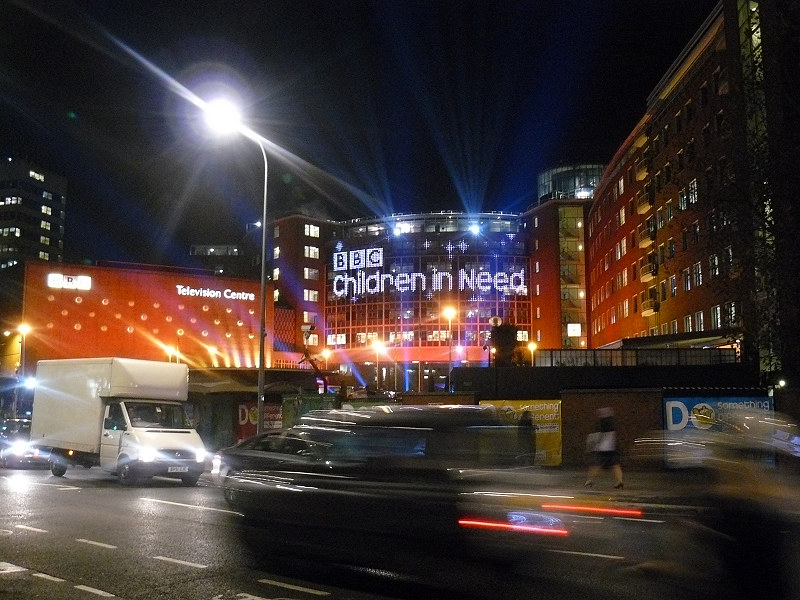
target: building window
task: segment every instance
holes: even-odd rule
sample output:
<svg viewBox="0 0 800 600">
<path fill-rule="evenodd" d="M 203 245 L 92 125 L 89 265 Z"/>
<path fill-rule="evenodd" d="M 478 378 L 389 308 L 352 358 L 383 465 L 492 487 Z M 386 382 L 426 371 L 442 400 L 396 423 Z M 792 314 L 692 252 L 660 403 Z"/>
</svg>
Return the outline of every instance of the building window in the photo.
<svg viewBox="0 0 800 600">
<path fill-rule="evenodd" d="M 319 269 L 305 267 L 303 271 L 304 271 L 304 279 L 309 280 L 319 280 Z"/>
<path fill-rule="evenodd" d="M 46 236 L 40 236 L 40 244 L 45 245 L 49 245 L 50 243 L 50 238 Z"/>
<path fill-rule="evenodd" d="M 41 260 L 48 261 L 50 257 L 49 253 L 47 252 L 40 251 L 39 254 L 39 259 Z"/>
<path fill-rule="evenodd" d="M 274 259 L 278 259 L 280 256 L 280 248 L 281 247 L 277 246 L 273 249 L 273 257 Z"/>
<path fill-rule="evenodd" d="M 275 225 L 273 231 L 273 237 L 277 239 L 278 238 L 279 238 L 280 233 L 280 229 L 279 225 Z"/>
<path fill-rule="evenodd" d="M 315 333 L 309 333 L 308 335 L 306 344 L 309 346 L 318 346 L 319 344 L 319 335 Z"/>
<path fill-rule="evenodd" d="M 666 300 L 667 300 L 668 296 L 667 291 L 667 281 L 663 279 L 660 283 L 660 298 L 662 302 Z"/>
<path fill-rule="evenodd" d="M 306 258 L 319 259 L 319 248 L 315 246 L 304 246 L 304 255 Z"/>
<path fill-rule="evenodd" d="M 699 332 L 704 331 L 704 315 L 703 311 L 699 311 L 695 313 L 695 331 Z"/>
<path fill-rule="evenodd" d="M 667 222 L 672 221 L 674 217 L 672 200 L 668 200 L 665 205 L 666 215 L 666 220 Z"/>
<path fill-rule="evenodd" d="M 722 327 L 722 311 L 720 305 L 716 305 L 711 307 L 711 325 L 712 329 L 718 329 Z"/>
<path fill-rule="evenodd" d="M 711 276 L 715 277 L 719 276 L 720 272 L 720 265 L 719 256 L 716 254 L 712 254 L 709 258 L 709 271 Z"/>
<path fill-rule="evenodd" d="M 280 269 L 278 268 L 274 268 L 273 271 L 273 280 L 278 282 L 280 274 Z"/>
<path fill-rule="evenodd" d="M 683 292 L 687 292 L 691 290 L 691 283 L 692 281 L 689 268 L 685 268 L 682 272 Z"/>
<path fill-rule="evenodd" d="M 678 289 L 677 280 L 677 276 L 675 275 L 671 275 L 669 280 L 670 292 L 670 297 L 675 297 L 677 294 Z"/>
<path fill-rule="evenodd" d="M 275 289 L 273 292 L 273 301 L 277 303 L 280 297 L 280 293 L 278 289 Z"/>
<path fill-rule="evenodd" d="M 695 178 L 690 181 L 688 185 L 688 203 L 693 204 L 697 203 L 698 199 L 698 192 L 697 179 Z"/>
<path fill-rule="evenodd" d="M 319 234 L 320 230 L 318 226 L 310 224 L 304 224 L 304 232 L 307 237 L 319 238 Z"/>
<path fill-rule="evenodd" d="M 306 323 L 316 323 L 317 318 L 317 314 L 313 312 L 305 311 L 303 313 L 303 322 Z"/>
<path fill-rule="evenodd" d="M 49 231 L 50 229 L 51 231 L 51 226 L 50 222 L 46 221 L 42 220 L 44 221 L 41 221 L 41 229 Z"/>
<path fill-rule="evenodd" d="M 727 326 L 733 326 L 737 325 L 738 317 L 736 306 L 735 302 L 728 302 L 724 304 L 723 316 L 724 320 L 724 324 Z"/>
<path fill-rule="evenodd" d="M 686 210 L 688 205 L 686 189 L 680 189 L 678 196 L 678 210 Z"/>
<path fill-rule="evenodd" d="M 692 269 L 692 273 L 693 283 L 695 287 L 702 285 L 703 281 L 702 276 L 702 265 L 699 261 L 693 265 Z"/>
<path fill-rule="evenodd" d="M 685 315 L 683 321 L 684 319 L 684 333 L 688 333 L 692 332 L 692 316 L 690 315 Z"/>
<path fill-rule="evenodd" d="M 678 332 L 678 321 L 676 320 L 671 320 L 669 326 L 670 326 L 670 330 L 669 330 L 671 334 L 677 334 Z"/>
<path fill-rule="evenodd" d="M 311 289 L 304 289 L 304 300 L 311 302 L 319 302 L 319 291 Z"/>
<path fill-rule="evenodd" d="M 48 215 L 48 216 L 52 215 L 52 209 L 50 206 L 42 205 L 41 210 L 42 214 Z"/>
</svg>

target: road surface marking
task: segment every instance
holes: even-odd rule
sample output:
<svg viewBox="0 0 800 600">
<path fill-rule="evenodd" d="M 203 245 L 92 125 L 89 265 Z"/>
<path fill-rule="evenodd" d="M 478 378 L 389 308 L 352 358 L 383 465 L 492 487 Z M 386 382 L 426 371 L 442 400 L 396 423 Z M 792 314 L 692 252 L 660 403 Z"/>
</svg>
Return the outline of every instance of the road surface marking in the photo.
<svg viewBox="0 0 800 600">
<path fill-rule="evenodd" d="M 294 585 L 270 579 L 260 579 L 258 583 L 262 583 L 295 591 L 308 593 L 313 595 L 326 596 L 330 595 L 330 593 L 326 591 Z"/>
<path fill-rule="evenodd" d="M 14 531 L 10 530 L 4 529 L 0 529 L 0 535 L 12 535 Z"/>
<path fill-rule="evenodd" d="M 32 576 L 48 580 L 53 582 L 60 583 L 65 582 L 65 580 L 60 578 L 49 575 L 42 573 L 33 573 Z"/>
<path fill-rule="evenodd" d="M 549 549 L 549 552 L 556 553 L 575 555 L 592 557 L 599 558 L 604 558 L 614 560 L 624 560 L 625 557 L 616 555 L 612 555 L 593 553 L 573 551 L 562 550 L 554 549 Z"/>
<path fill-rule="evenodd" d="M 16 525 L 15 527 L 19 529 L 22 529 L 28 531 L 38 532 L 43 533 L 47 533 L 48 531 L 47 530 L 33 527 L 24 525 Z"/>
<path fill-rule="evenodd" d="M 650 519 L 637 518 L 621 517 L 613 517 L 614 519 L 621 520 L 626 520 L 638 522 L 652 523 L 661 524 L 666 522 L 664 520 Z"/>
<path fill-rule="evenodd" d="M 155 556 L 152 558 L 159 560 L 170 562 L 181 565 L 188 566 L 196 568 L 207 568 L 208 565 L 199 564 L 162 556 Z"/>
<path fill-rule="evenodd" d="M 105 591 L 87 586 L 81 585 L 75 585 L 74 588 L 94 594 L 99 596 L 106 597 L 115 597 L 115 595 Z"/>
<path fill-rule="evenodd" d="M 142 497 L 139 499 L 141 500 L 159 503 L 200 510 L 220 512 L 242 516 L 242 513 L 237 512 L 224 509 L 215 508 L 175 502 L 152 498 Z"/>
<path fill-rule="evenodd" d="M 13 564 L 4 562 L 0 562 L 0 574 L 4 574 L 16 572 L 20 572 L 27 571 L 27 569 Z"/>
<path fill-rule="evenodd" d="M 76 541 L 97 546 L 100 547 L 110 549 L 115 549 L 118 547 L 113 545 L 81 538 L 77 538 Z"/>
<path fill-rule="evenodd" d="M 61 490 L 69 491 L 76 490 L 81 490 L 81 488 L 77 486 L 73 486 L 66 484 L 54 484 L 50 483 L 30 482 L 26 481 L 26 485 L 34 486 L 55 487 Z M 4 479 L 12 479 L 8 476 L 4 476 Z"/>
</svg>

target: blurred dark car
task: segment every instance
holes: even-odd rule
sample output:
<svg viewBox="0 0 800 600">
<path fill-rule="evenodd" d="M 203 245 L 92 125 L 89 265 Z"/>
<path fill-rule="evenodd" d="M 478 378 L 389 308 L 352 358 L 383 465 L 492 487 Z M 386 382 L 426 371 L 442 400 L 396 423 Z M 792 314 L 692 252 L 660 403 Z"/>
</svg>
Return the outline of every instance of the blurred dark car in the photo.
<svg viewBox="0 0 800 600">
<path fill-rule="evenodd" d="M 258 542 L 269 541 L 292 552 L 354 562 L 362 566 L 383 567 L 428 566 L 436 570 L 443 560 L 465 558 L 488 562 L 518 560 L 544 540 L 551 544 L 568 533 L 560 518 L 540 511 L 509 505 L 496 495 L 481 493 L 486 474 L 497 468 L 515 468 L 518 453 L 516 427 L 503 425 L 492 407 L 462 406 L 389 406 L 355 410 L 311 411 L 289 430 L 265 433 L 218 452 L 213 463 L 230 507 L 244 515 L 248 524 L 258 528 Z"/>
<path fill-rule="evenodd" d="M 49 463 L 49 452 L 45 449 L 34 446 L 30 442 L 30 433 L 31 421 L 27 419 L 7 419 L 0 422 L 0 463 L 6 468 L 17 468 L 25 466 L 32 466 L 47 467 Z"/>
</svg>

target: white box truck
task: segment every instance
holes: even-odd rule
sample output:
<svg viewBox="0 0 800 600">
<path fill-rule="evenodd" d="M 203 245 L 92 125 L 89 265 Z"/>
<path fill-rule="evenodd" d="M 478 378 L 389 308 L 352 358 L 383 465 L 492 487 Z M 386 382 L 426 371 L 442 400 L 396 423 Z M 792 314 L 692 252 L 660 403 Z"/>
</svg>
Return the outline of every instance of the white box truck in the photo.
<svg viewBox="0 0 800 600">
<path fill-rule="evenodd" d="M 130 484 L 155 476 L 177 477 L 187 486 L 195 485 L 205 468 L 206 452 L 201 439 L 188 419 L 183 405 L 188 397 L 188 367 L 184 364 L 122 358 L 83 358 L 38 361 L 31 428 L 31 442 L 38 446 L 50 448 L 50 468 L 54 476 L 64 476 L 68 466 L 99 467 L 117 475 L 122 482 Z"/>
</svg>

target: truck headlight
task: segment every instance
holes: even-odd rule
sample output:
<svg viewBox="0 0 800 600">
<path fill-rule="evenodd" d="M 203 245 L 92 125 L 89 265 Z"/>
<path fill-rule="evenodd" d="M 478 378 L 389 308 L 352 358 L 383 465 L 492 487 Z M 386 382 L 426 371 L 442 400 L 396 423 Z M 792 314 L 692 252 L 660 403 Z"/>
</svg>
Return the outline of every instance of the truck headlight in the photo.
<svg viewBox="0 0 800 600">
<path fill-rule="evenodd" d="M 24 456 L 28 452 L 30 448 L 30 444 L 26 443 L 14 443 L 10 448 L 10 454 L 17 456 Z"/>
<path fill-rule="evenodd" d="M 198 463 L 202 463 L 205 461 L 206 457 L 206 450 L 203 448 L 198 448 L 200 449 L 196 449 L 196 462 Z"/>
<path fill-rule="evenodd" d="M 140 448 L 139 456 L 140 462 L 153 462 L 156 458 L 156 450 L 152 448 L 146 447 L 142 447 L 144 448 Z"/>
</svg>

